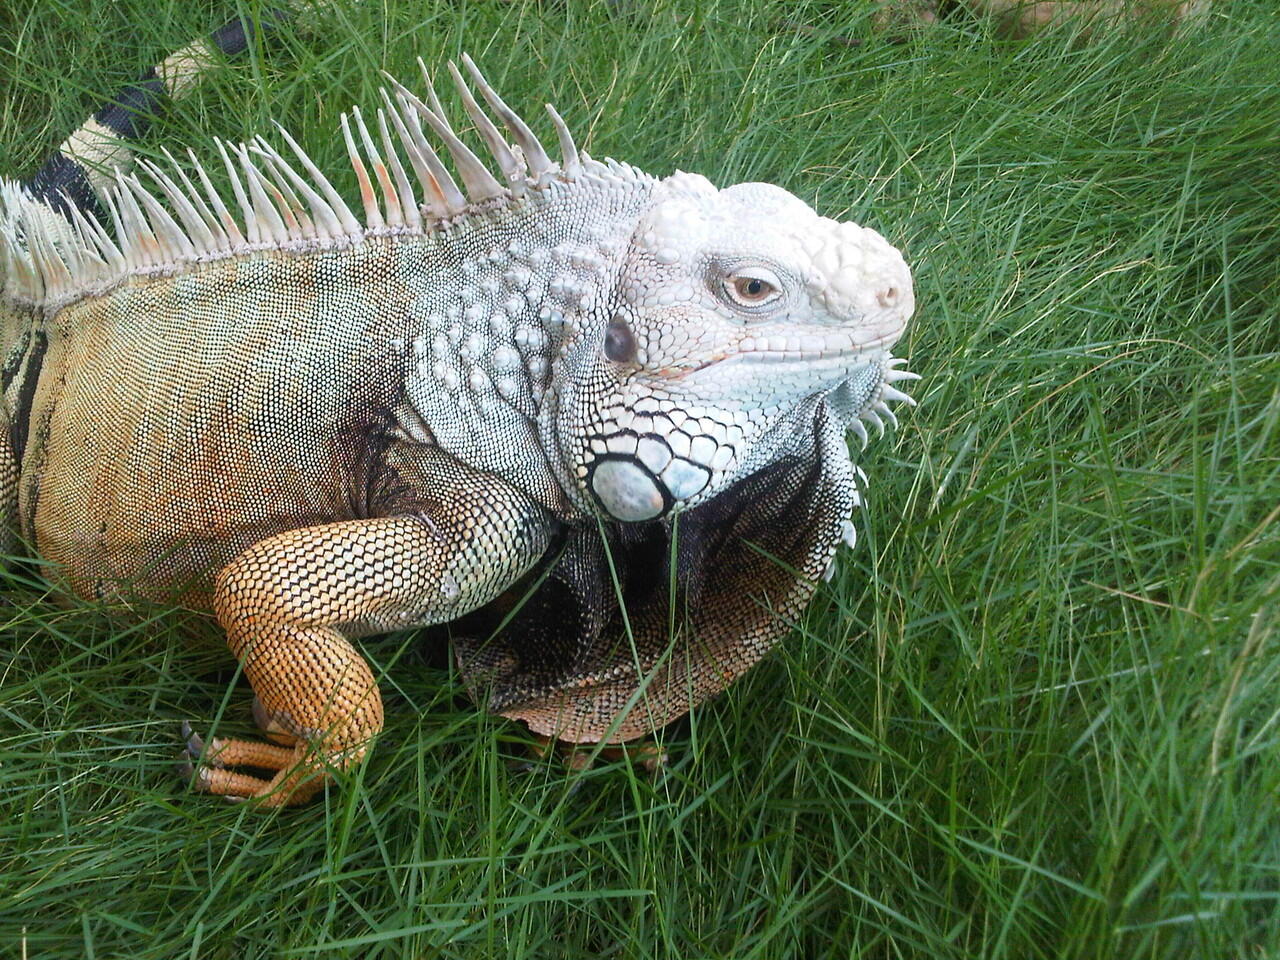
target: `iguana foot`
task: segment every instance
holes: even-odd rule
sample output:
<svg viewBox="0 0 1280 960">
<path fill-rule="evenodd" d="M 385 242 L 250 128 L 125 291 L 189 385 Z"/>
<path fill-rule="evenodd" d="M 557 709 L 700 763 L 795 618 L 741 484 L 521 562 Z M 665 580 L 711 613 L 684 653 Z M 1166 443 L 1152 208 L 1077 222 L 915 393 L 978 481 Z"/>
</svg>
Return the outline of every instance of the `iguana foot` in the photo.
<svg viewBox="0 0 1280 960">
<path fill-rule="evenodd" d="M 650 773 L 654 773 L 665 767 L 670 755 L 654 741 L 644 740 L 601 747 L 595 755 L 595 744 L 583 744 L 567 743 L 542 735 L 536 735 L 529 749 L 536 758 L 544 759 L 553 754 L 570 770 L 577 771 L 588 769 L 593 765 L 593 753 L 599 761 L 610 762 L 626 759 Z"/>
<path fill-rule="evenodd" d="M 300 742 L 292 747 L 238 739 L 212 738 L 207 744 L 185 720 L 181 729 L 186 746 L 177 765 L 177 774 L 199 791 L 236 799 L 259 798 L 268 806 L 298 803 L 310 798 L 322 784 L 322 779 L 314 774 L 308 778 L 308 747 Z M 272 778 L 264 778 L 227 769 L 241 767 L 272 772 Z"/>
</svg>

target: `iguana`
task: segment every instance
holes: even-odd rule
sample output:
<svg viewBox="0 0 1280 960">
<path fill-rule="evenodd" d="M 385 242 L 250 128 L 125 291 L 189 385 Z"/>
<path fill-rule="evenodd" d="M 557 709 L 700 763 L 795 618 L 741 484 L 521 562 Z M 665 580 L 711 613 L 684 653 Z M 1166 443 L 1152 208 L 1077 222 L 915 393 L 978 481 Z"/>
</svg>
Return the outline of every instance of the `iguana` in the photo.
<svg viewBox="0 0 1280 960">
<path fill-rule="evenodd" d="M 887 402 L 910 400 L 894 384 L 912 376 L 890 352 L 914 310 L 911 273 L 899 252 L 872 229 L 821 217 L 788 191 L 758 182 L 718 189 L 702 176 L 679 172 L 662 178 L 581 152 L 558 112 L 546 107 L 561 155 L 557 160 L 466 57 L 447 66 L 464 111 L 493 158 L 491 168 L 458 137 L 427 77 L 422 98 L 392 80 L 370 122 L 355 108 L 340 123 L 360 195 L 355 211 L 288 133 L 216 147 L 230 188 L 216 189 L 204 162 L 137 163 L 146 178 L 120 170 L 152 107 L 187 88 L 209 63 L 209 43 L 181 51 L 75 135 L 30 184 L 0 183 L 0 320 L 3 402 L 0 436 L 0 526 L 51 563 L 75 593 L 116 603 L 136 594 L 212 610 L 255 692 L 254 715 L 271 742 L 212 741 L 195 784 L 204 791 L 277 804 L 306 801 L 330 774 L 359 761 L 384 723 L 377 681 L 351 640 L 370 634 L 456 620 L 455 657 L 468 686 L 490 709 L 568 743 L 619 743 L 645 736 L 725 687 L 761 658 L 806 604 L 842 540 L 852 544 L 861 483 L 844 436 L 893 419 Z M 228 24 L 211 45 L 231 53 L 247 44 L 247 25 Z"/>
</svg>

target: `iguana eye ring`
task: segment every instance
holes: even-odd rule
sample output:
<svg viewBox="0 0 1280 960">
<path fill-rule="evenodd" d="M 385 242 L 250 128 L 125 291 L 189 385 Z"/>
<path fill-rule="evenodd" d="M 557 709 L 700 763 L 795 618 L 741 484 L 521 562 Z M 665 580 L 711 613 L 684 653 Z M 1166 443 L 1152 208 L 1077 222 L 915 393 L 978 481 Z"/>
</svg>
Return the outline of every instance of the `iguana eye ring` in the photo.
<svg viewBox="0 0 1280 960">
<path fill-rule="evenodd" d="M 762 271 L 753 270 L 753 272 L 732 274 L 723 279 L 723 288 L 725 295 L 730 302 L 740 307 L 753 308 L 770 301 L 780 295 L 780 284 L 772 275 Z"/>
</svg>

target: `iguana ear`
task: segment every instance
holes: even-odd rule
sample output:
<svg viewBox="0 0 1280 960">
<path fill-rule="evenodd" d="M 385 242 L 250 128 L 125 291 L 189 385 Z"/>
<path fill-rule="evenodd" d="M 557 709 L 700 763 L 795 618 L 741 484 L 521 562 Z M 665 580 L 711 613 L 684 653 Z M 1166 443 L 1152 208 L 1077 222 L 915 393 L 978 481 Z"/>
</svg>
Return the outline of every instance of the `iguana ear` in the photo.
<svg viewBox="0 0 1280 960">
<path fill-rule="evenodd" d="M 650 734 L 725 688 L 761 658 L 786 633 L 805 606 L 833 553 L 856 500 L 853 472 L 843 434 L 819 404 L 809 437 L 795 453 L 744 479 L 704 505 L 681 514 L 674 523 L 586 526 L 571 533 L 563 550 L 503 629 L 488 641 L 454 638 L 462 672 L 474 694 L 486 693 L 489 709 L 525 723 L 535 732 L 571 742 L 624 741 Z"/>
</svg>

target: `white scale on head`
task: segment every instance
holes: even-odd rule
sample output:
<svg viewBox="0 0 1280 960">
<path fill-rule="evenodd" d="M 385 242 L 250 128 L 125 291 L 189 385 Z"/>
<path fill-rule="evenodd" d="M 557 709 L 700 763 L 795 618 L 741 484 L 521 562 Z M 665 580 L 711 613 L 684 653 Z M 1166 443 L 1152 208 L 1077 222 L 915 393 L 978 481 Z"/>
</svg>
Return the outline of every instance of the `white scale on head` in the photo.
<svg viewBox="0 0 1280 960">
<path fill-rule="evenodd" d="M 634 459 L 627 457 L 606 459 L 595 468 L 591 478 L 591 490 L 613 518 L 629 522 L 653 519 L 663 512 L 667 504 L 663 489 L 673 501 L 685 501 L 697 495 L 706 487 L 712 476 L 711 467 L 673 457 L 672 451 L 662 440 L 645 436 L 635 444 Z M 618 446 L 612 437 L 607 445 Z"/>
</svg>

